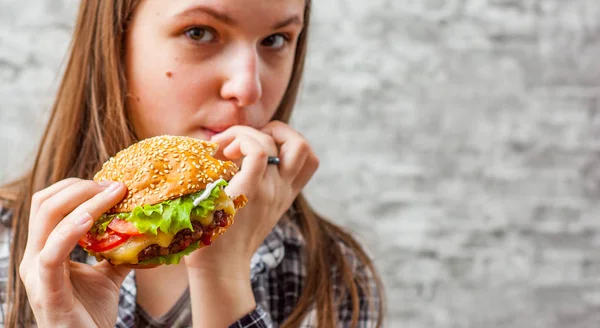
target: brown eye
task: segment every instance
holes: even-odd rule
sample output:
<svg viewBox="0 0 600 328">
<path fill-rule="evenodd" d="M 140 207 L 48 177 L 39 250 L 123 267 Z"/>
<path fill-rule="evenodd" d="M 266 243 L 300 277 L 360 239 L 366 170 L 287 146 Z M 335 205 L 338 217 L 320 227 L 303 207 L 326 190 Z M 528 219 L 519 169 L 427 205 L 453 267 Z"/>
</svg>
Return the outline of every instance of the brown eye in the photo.
<svg viewBox="0 0 600 328">
<path fill-rule="evenodd" d="M 261 44 L 264 46 L 269 47 L 275 49 L 279 49 L 283 47 L 289 40 L 287 37 L 281 34 L 274 34 L 264 39 Z"/>
<path fill-rule="evenodd" d="M 188 37 L 193 40 L 199 42 L 205 43 L 212 42 L 216 39 L 216 35 L 211 29 L 204 27 L 194 27 L 189 29 L 185 32 Z"/>
</svg>

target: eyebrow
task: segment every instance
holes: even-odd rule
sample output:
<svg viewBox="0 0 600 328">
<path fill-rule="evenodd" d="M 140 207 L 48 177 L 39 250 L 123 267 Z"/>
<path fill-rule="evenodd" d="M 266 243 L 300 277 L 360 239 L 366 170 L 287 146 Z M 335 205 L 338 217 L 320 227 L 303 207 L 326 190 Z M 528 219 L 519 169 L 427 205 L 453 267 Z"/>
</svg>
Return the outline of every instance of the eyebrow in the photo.
<svg viewBox="0 0 600 328">
<path fill-rule="evenodd" d="M 195 6 L 185 10 L 179 13 L 174 16 L 176 18 L 180 18 L 200 13 L 203 14 L 207 14 L 220 21 L 228 25 L 233 26 L 237 26 L 239 23 L 230 16 L 225 13 L 221 12 L 209 7 L 199 5 L 201 6 Z M 294 15 L 280 22 L 273 25 L 272 29 L 280 29 L 287 26 L 292 25 L 298 25 L 303 26 L 303 22 L 298 15 Z"/>
<path fill-rule="evenodd" d="M 297 25 L 302 26 L 304 25 L 302 21 L 298 15 L 294 15 L 286 19 L 279 23 L 275 24 L 272 28 L 273 29 L 280 29 L 284 27 L 286 27 L 290 25 Z"/>
</svg>

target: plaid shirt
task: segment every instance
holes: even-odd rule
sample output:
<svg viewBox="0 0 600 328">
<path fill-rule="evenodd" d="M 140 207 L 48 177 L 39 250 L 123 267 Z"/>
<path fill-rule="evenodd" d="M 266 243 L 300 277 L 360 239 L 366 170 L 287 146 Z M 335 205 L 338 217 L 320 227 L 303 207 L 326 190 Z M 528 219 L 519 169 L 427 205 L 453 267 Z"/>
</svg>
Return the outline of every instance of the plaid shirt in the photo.
<svg viewBox="0 0 600 328">
<path fill-rule="evenodd" d="M 257 306 L 253 311 L 234 323 L 229 327 L 242 328 L 278 327 L 292 312 L 300 296 L 305 279 L 306 273 L 303 251 L 305 244 L 292 215 L 285 215 L 258 249 L 251 261 L 251 282 Z M 152 318 L 140 307 L 136 306 L 135 270 L 126 277 L 121 287 L 117 322 L 115 327 L 120 328 L 145 327 L 192 327 L 189 289 L 184 293 L 169 312 L 159 318 Z M 378 317 L 377 307 L 379 302 L 374 281 L 366 269 L 361 265 L 353 252 L 344 244 L 340 242 L 343 252 L 349 261 L 356 277 L 367 278 L 374 298 L 370 307 L 366 296 L 361 294 L 360 299 L 359 327 L 374 327 Z M 4 301 L 6 287 L 10 237 L 10 230 L 6 228 L 6 222 L 10 222 L 10 212 L 2 207 L 0 201 L 0 221 L 5 224 L 0 226 L 0 295 Z M 339 303 L 338 312 L 340 327 L 348 327 L 352 316 L 352 304 L 350 298 L 346 297 Z M 72 260 L 94 264 L 95 259 L 87 255 L 81 248 L 77 247 L 72 254 Z M 316 310 L 312 309 L 304 319 L 301 328 L 317 327 L 316 318 Z M 334 293 L 340 294 L 339 286 L 334 286 Z M 4 318 L 4 307 L 2 307 L 2 319 Z"/>
</svg>

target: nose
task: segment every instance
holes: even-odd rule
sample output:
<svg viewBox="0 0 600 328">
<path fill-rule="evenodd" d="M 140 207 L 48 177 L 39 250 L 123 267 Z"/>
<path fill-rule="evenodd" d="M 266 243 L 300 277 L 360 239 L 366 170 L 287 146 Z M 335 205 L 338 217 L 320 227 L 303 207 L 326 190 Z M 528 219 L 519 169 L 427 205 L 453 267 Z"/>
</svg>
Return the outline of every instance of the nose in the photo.
<svg viewBox="0 0 600 328">
<path fill-rule="evenodd" d="M 260 78 L 260 69 L 259 56 L 256 49 L 243 49 L 237 48 L 234 55 L 224 59 L 229 62 L 226 64 L 227 70 L 226 77 L 220 92 L 222 98 L 226 100 L 233 101 L 239 107 L 247 107 L 257 102 L 262 97 L 262 88 Z"/>
</svg>

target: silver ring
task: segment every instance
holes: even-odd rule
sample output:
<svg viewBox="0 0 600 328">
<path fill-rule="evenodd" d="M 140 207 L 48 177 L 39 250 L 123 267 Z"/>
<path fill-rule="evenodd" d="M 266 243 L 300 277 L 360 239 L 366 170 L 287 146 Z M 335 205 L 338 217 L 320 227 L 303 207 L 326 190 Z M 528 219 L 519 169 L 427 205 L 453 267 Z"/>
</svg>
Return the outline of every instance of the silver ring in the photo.
<svg viewBox="0 0 600 328">
<path fill-rule="evenodd" d="M 271 164 L 278 165 L 280 164 L 280 160 L 279 157 L 273 156 L 269 156 L 267 160 L 267 164 Z"/>
</svg>

